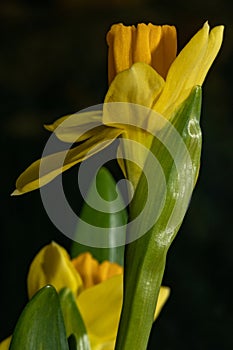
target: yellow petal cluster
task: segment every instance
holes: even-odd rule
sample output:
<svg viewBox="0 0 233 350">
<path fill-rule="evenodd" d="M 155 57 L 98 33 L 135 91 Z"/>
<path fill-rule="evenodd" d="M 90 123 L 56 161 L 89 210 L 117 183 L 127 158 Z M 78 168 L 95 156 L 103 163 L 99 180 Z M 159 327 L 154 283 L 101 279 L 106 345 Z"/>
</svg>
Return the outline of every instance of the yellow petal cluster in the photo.
<svg viewBox="0 0 233 350">
<path fill-rule="evenodd" d="M 207 22 L 206 22 L 201 30 L 199 30 L 195 36 L 190 40 L 174 61 L 169 70 L 163 91 L 159 99 L 154 106 L 153 109 L 167 117 L 171 115 L 173 110 L 176 110 L 179 105 L 187 98 L 194 86 L 202 86 L 205 78 L 210 68 L 220 49 L 222 43 L 224 26 L 220 26 L 214 27 L 210 32 L 210 28 Z"/>
<path fill-rule="evenodd" d="M 134 27 L 127 27 L 120 24 L 112 27 L 108 35 L 109 51 L 110 80 L 113 79 L 111 84 L 105 97 L 105 103 L 128 103 L 144 106 L 155 112 L 145 119 L 145 112 L 141 113 L 134 113 L 134 119 L 132 125 L 142 125 L 142 118 L 144 121 L 144 125 L 153 125 L 152 130 L 158 130 L 162 128 L 167 119 L 171 120 L 176 113 L 180 106 L 188 97 L 194 87 L 202 84 L 208 71 L 216 56 L 221 46 L 223 35 L 223 26 L 214 27 L 209 34 L 209 26 L 206 22 L 202 29 L 193 37 L 175 59 L 175 48 L 176 37 L 173 27 L 165 27 L 168 35 L 164 35 L 167 45 L 174 49 L 169 51 L 164 44 L 162 46 L 165 50 L 161 50 L 159 44 L 155 44 L 154 48 L 149 59 L 149 53 L 146 60 L 143 54 L 144 50 L 151 50 L 149 45 L 144 46 L 144 42 L 140 39 L 145 37 L 145 31 L 147 34 L 145 41 L 149 42 L 149 33 L 159 31 L 156 27 L 152 29 L 148 24 L 146 32 L 144 26 L 138 26 L 136 31 Z M 120 160 L 119 164 L 124 174 L 136 188 L 141 175 L 141 170 L 132 162 L 128 162 L 127 159 L 134 160 L 140 159 L 140 165 L 145 163 L 147 156 L 139 149 L 130 149 L 126 140 L 133 140 L 142 145 L 149 150 L 153 141 L 153 136 L 141 129 L 129 127 L 122 122 L 117 125 L 112 122 L 112 113 L 103 113 L 103 121 L 105 125 L 124 128 L 124 132 L 121 136 L 121 140 L 118 152 L 119 155 L 124 155 L 125 161 Z M 129 32 L 135 35 L 129 51 L 126 57 L 132 57 L 126 63 L 120 54 L 121 45 L 126 45 L 119 40 L 125 36 L 129 36 Z M 166 74 L 161 75 L 161 62 L 158 60 L 154 62 L 152 58 L 154 53 L 157 53 L 166 67 Z M 135 44 L 136 42 L 141 49 L 142 55 L 137 55 L 138 59 L 135 64 L 133 58 L 136 51 Z M 164 116 L 163 122 L 158 122 L 157 114 Z M 164 42 L 157 32 L 157 42 Z M 126 107 L 124 114 L 129 118 Z M 128 69 L 124 69 L 128 63 Z M 159 30 L 163 33 L 163 28 Z M 112 78 L 115 72 L 116 76 Z M 131 61 L 134 63 L 130 66 Z"/>
<path fill-rule="evenodd" d="M 194 86 L 202 85 L 207 74 L 221 46 L 223 37 L 223 26 L 217 26 L 211 30 L 207 22 L 204 25 L 188 43 L 175 59 L 174 55 L 175 51 L 161 50 L 159 44 L 155 50 L 163 62 L 165 62 L 167 73 L 166 75 L 160 73 L 161 69 L 159 62 L 153 64 L 142 58 L 131 63 L 141 63 L 136 65 L 132 64 L 128 65 L 127 69 L 122 69 L 124 65 L 121 61 L 120 49 L 121 49 L 119 38 L 123 37 L 130 31 L 136 31 L 131 27 L 123 26 L 120 24 L 110 30 L 110 34 L 109 63 L 109 67 L 117 67 L 110 69 L 110 81 L 113 77 L 112 71 L 116 72 L 115 77 L 106 95 L 105 102 L 127 102 L 141 104 L 153 109 L 168 119 L 177 108 L 188 96 Z M 168 46 L 174 47 L 175 36 L 173 27 L 164 26 L 169 34 L 164 36 Z M 141 27 L 138 25 L 138 39 L 140 42 L 141 34 Z M 134 45 L 132 45 L 131 50 L 128 56 L 132 55 L 134 51 Z M 143 51 L 143 42 L 139 45 Z M 148 31 L 152 26 L 148 24 Z M 162 47 L 166 46 L 163 43 Z"/>
<path fill-rule="evenodd" d="M 54 242 L 41 249 L 34 259 L 29 270 L 28 279 L 28 292 L 30 297 L 46 284 L 52 284 L 58 291 L 64 287 L 69 287 L 73 292 L 76 297 L 76 301 L 88 332 L 93 349 L 101 345 L 102 346 L 109 343 L 114 344 L 115 340 L 121 311 L 123 292 L 123 269 L 117 264 L 106 261 L 100 264 L 92 257 L 90 253 L 85 253 L 72 260 L 70 259 L 68 254 L 64 248 Z M 168 288 L 163 287 L 157 312 L 159 312 L 168 295 Z M 106 347 L 113 350 L 113 347 Z"/>
</svg>

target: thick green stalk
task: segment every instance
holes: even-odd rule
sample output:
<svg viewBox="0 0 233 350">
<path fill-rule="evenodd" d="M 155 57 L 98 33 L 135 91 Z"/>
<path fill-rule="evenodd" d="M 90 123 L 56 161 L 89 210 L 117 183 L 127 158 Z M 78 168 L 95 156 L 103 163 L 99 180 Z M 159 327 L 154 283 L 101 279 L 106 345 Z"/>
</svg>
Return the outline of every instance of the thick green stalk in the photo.
<svg viewBox="0 0 233 350">
<path fill-rule="evenodd" d="M 136 253 L 137 249 L 136 245 L 144 245 L 146 236 L 129 245 L 126 254 L 126 261 L 130 259 L 134 262 L 133 266 L 126 268 L 125 281 L 124 290 L 125 288 L 123 310 L 127 310 L 127 312 L 123 312 L 122 314 L 117 342 L 116 349 L 138 349 L 142 350 L 146 349 L 152 324 L 154 320 L 154 313 L 160 288 L 165 267 L 167 248 L 162 246 L 159 251 L 155 249 L 154 262 L 147 256 L 143 261 L 139 261 Z"/>
<path fill-rule="evenodd" d="M 146 349 L 150 332 L 154 319 L 154 314 L 165 267 L 167 252 L 179 229 L 188 206 L 192 191 L 196 181 L 200 165 L 201 135 L 199 121 L 201 106 L 201 87 L 196 87 L 172 119 L 172 124 L 178 133 L 178 137 L 174 137 L 173 127 L 166 130 L 162 142 L 160 136 L 155 137 L 150 150 L 159 162 L 162 167 L 166 182 L 166 196 L 159 218 L 146 234 L 135 240 L 145 228 L 145 224 L 150 218 L 155 216 L 155 204 L 162 200 L 163 194 L 161 190 L 162 182 L 161 177 L 157 177 L 157 173 L 148 160 L 145 165 L 144 174 L 149 170 L 158 181 L 152 189 L 147 187 L 147 180 L 143 173 L 140 179 L 130 209 L 130 219 L 136 218 L 141 211 L 145 207 L 149 192 L 153 191 L 153 200 L 149 205 L 138 225 L 129 226 L 128 237 L 130 243 L 126 247 L 125 255 L 124 282 L 124 300 L 115 350 Z"/>
</svg>

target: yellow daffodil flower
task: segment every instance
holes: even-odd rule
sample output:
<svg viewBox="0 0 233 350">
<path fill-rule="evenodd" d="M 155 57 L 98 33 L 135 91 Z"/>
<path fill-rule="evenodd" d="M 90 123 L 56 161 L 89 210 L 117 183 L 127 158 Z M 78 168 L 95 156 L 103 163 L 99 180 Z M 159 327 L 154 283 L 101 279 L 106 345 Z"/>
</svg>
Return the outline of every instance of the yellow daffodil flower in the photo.
<svg viewBox="0 0 233 350">
<path fill-rule="evenodd" d="M 85 253 L 72 260 L 64 248 L 54 242 L 41 249 L 32 262 L 28 275 L 28 294 L 30 298 L 41 288 L 47 284 L 51 284 L 59 291 L 64 287 L 70 288 L 75 295 L 76 301 L 86 327 L 89 337 L 92 350 L 113 350 L 115 342 L 122 305 L 123 293 L 123 268 L 117 264 L 106 261 L 100 264 L 92 257 L 90 253 Z M 157 317 L 169 295 L 169 288 L 165 287 L 161 287 L 158 303 L 155 314 L 155 318 Z M 9 348 L 10 338 L 8 338 L 0 344 L 0 350 L 4 350 Z"/>
<path fill-rule="evenodd" d="M 198 85 L 202 85 L 206 75 L 216 56 L 221 46 L 223 34 L 223 26 L 218 26 L 209 31 L 209 26 L 207 22 L 203 26 L 176 57 L 176 29 L 171 26 L 160 26 L 140 24 L 136 27 L 119 24 L 113 25 L 107 36 L 107 40 L 109 47 L 109 89 L 104 100 L 105 104 L 112 102 L 122 102 L 144 106 L 170 120 L 183 101 L 188 97 L 193 87 Z M 152 136 L 148 133 L 139 129 L 121 124 L 117 125 L 112 122 L 108 114 L 101 111 L 91 111 L 79 114 L 63 127 L 57 128 L 63 122 L 67 120 L 69 116 L 58 119 L 53 125 L 47 126 L 48 130 L 53 131 L 61 140 L 69 142 L 82 141 L 82 143 L 68 151 L 63 165 L 58 165 L 57 160 L 63 153 L 52 154 L 42 159 L 46 162 L 46 170 L 43 174 L 39 173 L 41 160 L 35 162 L 21 174 L 16 183 L 16 189 L 12 194 L 17 195 L 33 190 L 46 184 L 62 172 L 89 157 L 107 146 L 120 136 L 121 141 L 118 151 L 119 158 L 128 152 L 124 143 L 125 139 L 135 140 L 149 149 L 152 141 Z M 136 186 L 140 175 L 141 174 L 125 162 L 119 159 L 119 163 L 126 177 Z M 88 130 L 80 138 L 80 129 L 88 126 Z M 148 122 L 153 122 L 153 113 Z M 145 155 L 136 155 L 141 158 Z M 134 120 L 136 125 L 139 120 Z"/>
</svg>

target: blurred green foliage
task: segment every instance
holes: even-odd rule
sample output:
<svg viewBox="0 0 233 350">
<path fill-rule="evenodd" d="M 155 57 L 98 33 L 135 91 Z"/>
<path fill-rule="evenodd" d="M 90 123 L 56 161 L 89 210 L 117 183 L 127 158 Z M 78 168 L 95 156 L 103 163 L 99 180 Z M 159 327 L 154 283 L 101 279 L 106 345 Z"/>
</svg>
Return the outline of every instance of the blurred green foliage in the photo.
<svg viewBox="0 0 233 350">
<path fill-rule="evenodd" d="M 208 76 L 203 88 L 204 93 L 202 117 L 202 125 L 204 137 L 201 173 L 187 216 L 169 255 L 163 283 L 172 287 L 171 297 L 153 328 L 149 349 L 200 349 L 233 349 L 232 326 L 233 320 L 231 310 L 233 288 L 232 283 L 233 260 L 232 255 L 233 237 L 231 229 L 233 159 L 232 154 L 232 74 L 233 46 L 232 5 L 230 0 L 214 0 L 210 3 L 197 0 L 191 4 L 185 0 L 169 1 L 144 0 L 115 0 L 111 1 L 77 0 L 30 1 L 2 0 L 0 4 L 1 47 L 0 54 L 1 144 L 1 245 L 0 262 L 1 266 L 0 331 L 1 339 L 11 334 L 18 317 L 26 302 L 26 279 L 28 267 L 36 252 L 53 239 L 69 249 L 71 243 L 50 222 L 43 208 L 38 190 L 16 199 L 10 197 L 16 178 L 29 164 L 40 156 L 49 134 L 43 130 L 43 124 L 52 122 L 58 117 L 101 102 L 107 89 L 107 50 L 105 35 L 112 23 L 121 22 L 128 24 L 143 22 L 175 24 L 178 29 L 180 49 L 208 18 L 211 26 L 222 24 L 227 26 L 222 50 Z M 68 172 L 65 177 L 67 184 L 77 183 L 77 169 Z M 81 206 L 80 193 L 72 194 L 73 205 L 79 210 Z"/>
</svg>

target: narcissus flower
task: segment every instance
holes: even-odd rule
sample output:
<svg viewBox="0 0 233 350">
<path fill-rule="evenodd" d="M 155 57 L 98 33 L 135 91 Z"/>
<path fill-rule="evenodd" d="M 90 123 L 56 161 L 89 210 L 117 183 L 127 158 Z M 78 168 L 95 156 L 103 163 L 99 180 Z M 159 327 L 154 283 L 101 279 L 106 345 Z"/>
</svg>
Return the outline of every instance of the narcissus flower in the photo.
<svg viewBox="0 0 233 350">
<path fill-rule="evenodd" d="M 209 26 L 206 22 L 203 26 L 176 57 L 176 31 L 174 27 L 139 24 L 137 28 L 133 26 L 128 27 L 121 24 L 113 25 L 107 36 L 107 40 L 109 47 L 109 89 L 105 97 L 104 103 L 119 102 L 144 106 L 170 120 L 180 106 L 187 98 L 194 86 L 201 85 L 221 46 L 223 34 L 223 26 L 214 27 L 209 33 Z M 68 151 L 62 167 L 56 160 L 63 155 L 58 153 L 42 158 L 46 165 L 46 171 L 40 174 L 41 159 L 35 162 L 17 179 L 15 195 L 31 191 L 46 184 L 62 172 L 106 147 L 117 138 L 121 139 L 118 151 L 119 158 L 127 154 L 128 150 L 124 140 L 128 139 L 137 141 L 149 150 L 153 137 L 145 131 L 135 127 L 139 122 L 139 117 L 135 116 L 134 127 L 120 123 L 113 123 L 107 112 L 103 111 L 91 111 L 78 114 L 73 118 L 65 117 L 58 119 L 53 125 L 47 126 L 48 130 L 53 131 L 61 140 L 69 142 L 83 141 Z M 126 177 L 137 187 L 140 174 L 128 164 L 119 159 L 119 163 Z M 153 123 L 153 112 L 147 121 Z M 85 130 L 83 134 L 80 138 L 80 130 Z M 139 158 L 145 156 L 142 154 L 136 154 Z"/>
<path fill-rule="evenodd" d="M 113 350 L 115 342 L 118 326 L 122 304 L 123 292 L 123 268 L 117 264 L 106 261 L 100 264 L 92 257 L 90 253 L 85 253 L 72 260 L 64 248 L 54 242 L 41 249 L 32 262 L 28 275 L 28 293 L 30 298 L 41 288 L 47 284 L 51 284 L 59 291 L 64 287 L 70 288 L 74 294 L 89 336 L 92 350 Z M 169 288 L 165 287 L 161 287 L 158 305 L 156 310 L 155 319 L 161 310 L 169 295 Z M 0 350 L 8 349 L 10 339 L 0 344 Z"/>
</svg>

